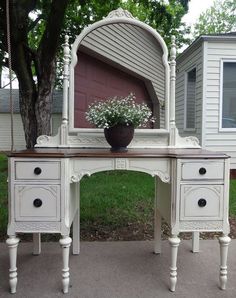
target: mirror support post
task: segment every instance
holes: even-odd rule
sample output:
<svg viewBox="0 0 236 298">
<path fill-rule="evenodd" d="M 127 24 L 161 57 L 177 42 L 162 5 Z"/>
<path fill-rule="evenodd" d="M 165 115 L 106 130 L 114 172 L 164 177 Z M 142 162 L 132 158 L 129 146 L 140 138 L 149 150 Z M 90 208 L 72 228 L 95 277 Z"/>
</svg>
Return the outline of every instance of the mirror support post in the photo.
<svg viewBox="0 0 236 298">
<path fill-rule="evenodd" d="M 68 98 L 69 78 L 69 70 L 70 54 L 69 41 L 69 37 L 67 34 L 65 37 L 65 44 L 63 45 L 64 51 L 64 55 L 63 62 L 64 60 L 63 80 L 63 103 L 62 118 L 61 131 L 60 137 L 61 135 L 61 139 L 60 141 L 61 145 L 65 145 L 67 144 L 68 130 Z"/>
<path fill-rule="evenodd" d="M 170 103 L 169 107 L 170 115 L 170 144 L 168 145 L 173 146 L 177 145 L 176 144 L 176 138 L 178 134 L 176 127 L 175 116 L 175 96 L 176 76 L 176 51 L 175 36 L 172 35 L 171 37 L 171 41 L 170 60 Z"/>
</svg>

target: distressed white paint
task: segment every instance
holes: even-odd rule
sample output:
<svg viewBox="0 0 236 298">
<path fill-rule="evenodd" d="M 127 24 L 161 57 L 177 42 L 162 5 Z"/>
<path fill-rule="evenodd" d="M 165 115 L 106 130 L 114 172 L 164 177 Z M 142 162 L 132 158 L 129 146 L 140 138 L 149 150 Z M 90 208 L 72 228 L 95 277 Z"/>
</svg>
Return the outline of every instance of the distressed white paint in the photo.
<svg viewBox="0 0 236 298">
<path fill-rule="evenodd" d="M 17 269 L 16 265 L 17 257 L 17 249 L 19 242 L 19 238 L 18 238 L 14 236 L 10 236 L 6 241 L 6 243 L 9 249 L 10 263 L 9 276 L 9 280 L 10 292 L 13 293 L 11 294 L 16 293 L 17 280 Z"/>
<path fill-rule="evenodd" d="M 34 233 L 33 236 L 33 255 L 39 255 L 41 252 L 41 234 L 39 233 Z"/>
<path fill-rule="evenodd" d="M 195 231 L 195 232 L 192 233 L 192 252 L 194 253 L 198 253 L 199 251 L 199 241 L 200 233 Z"/>
<path fill-rule="evenodd" d="M 26 167 L 28 173 L 28 178 L 16 179 L 14 174 L 10 176 L 9 214 L 10 214 L 8 230 L 9 237 L 17 232 L 50 233 L 56 232 L 65 235 L 69 235 L 70 227 L 74 218 L 74 228 L 73 235 L 75 243 L 73 245 L 73 254 L 79 254 L 79 183 L 83 176 L 106 170 L 133 170 L 147 173 L 158 178 L 157 183 L 155 209 L 155 237 L 154 252 L 161 253 L 161 216 L 169 223 L 173 235 L 186 231 L 220 231 L 227 235 L 229 231 L 228 218 L 228 178 L 229 167 L 228 160 L 199 160 L 189 159 L 153 158 L 97 158 L 87 158 L 53 159 L 11 158 L 9 165 L 10 173 L 15 173 L 16 168 L 20 164 Z M 54 176 L 48 170 L 48 179 L 41 180 L 37 175 L 33 180 L 28 169 L 29 162 L 33 165 L 60 164 Z M 66 242 L 65 247 L 63 271 L 63 290 L 66 294 L 68 290 L 69 277 L 68 258 L 69 240 L 62 240 Z M 174 265 L 177 257 L 177 248 L 175 238 L 170 240 L 172 247 L 171 291 L 175 291 L 176 277 L 177 272 Z M 35 198 L 43 198 L 43 205 L 37 209 L 32 203 Z M 215 175 L 213 170 L 215 163 L 221 168 L 224 175 Z M 198 207 L 198 198 L 204 198 L 208 201 L 206 207 Z M 207 172 L 199 178 L 199 169 L 205 164 Z M 52 225 L 51 221 L 57 221 L 58 225 Z M 195 248 L 199 245 L 195 240 Z M 56 181 L 53 177 L 59 177 Z M 23 167 L 21 172 L 25 172 Z"/>
<path fill-rule="evenodd" d="M 227 235 L 223 235 L 223 236 L 219 238 L 220 248 L 220 288 L 223 290 L 227 289 L 226 288 L 227 278 L 227 263 L 228 247 L 230 243 L 231 239 Z"/>
<path fill-rule="evenodd" d="M 175 290 L 176 285 L 177 281 L 177 258 L 178 248 L 180 243 L 180 239 L 175 235 L 174 235 L 169 238 L 169 242 L 171 247 L 171 255 L 170 278 L 170 291 L 174 292 Z"/>
<path fill-rule="evenodd" d="M 63 292 L 64 294 L 68 293 L 69 287 L 70 278 L 69 267 L 69 250 L 71 245 L 72 239 L 68 236 L 63 236 L 59 241 L 60 244 L 62 249 L 62 257 L 63 263 L 62 276 L 62 280 Z"/>
</svg>

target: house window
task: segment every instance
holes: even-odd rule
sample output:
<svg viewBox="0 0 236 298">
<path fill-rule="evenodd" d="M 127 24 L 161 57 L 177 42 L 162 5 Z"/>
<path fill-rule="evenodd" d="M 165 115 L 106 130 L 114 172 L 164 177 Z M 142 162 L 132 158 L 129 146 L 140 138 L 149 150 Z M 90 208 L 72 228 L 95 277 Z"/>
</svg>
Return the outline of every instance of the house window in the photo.
<svg viewBox="0 0 236 298">
<path fill-rule="evenodd" d="M 223 62 L 223 69 L 222 90 L 222 128 L 236 128 L 236 62 Z"/>
<path fill-rule="evenodd" d="M 186 73 L 186 92 L 185 111 L 185 129 L 188 130 L 194 130 L 195 128 L 196 108 L 196 68 L 193 68 L 193 69 Z"/>
</svg>

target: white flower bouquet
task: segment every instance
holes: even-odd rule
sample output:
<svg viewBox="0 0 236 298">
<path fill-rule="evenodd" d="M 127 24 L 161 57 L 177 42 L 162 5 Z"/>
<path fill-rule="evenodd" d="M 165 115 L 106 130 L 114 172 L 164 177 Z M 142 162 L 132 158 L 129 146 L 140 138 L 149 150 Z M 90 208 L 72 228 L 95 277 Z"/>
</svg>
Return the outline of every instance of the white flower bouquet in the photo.
<svg viewBox="0 0 236 298">
<path fill-rule="evenodd" d="M 97 127 L 100 128 L 110 128 L 118 125 L 133 126 L 134 128 L 141 127 L 139 126 L 145 127 L 149 121 L 154 122 L 154 118 L 152 116 L 152 112 L 148 106 L 144 103 L 139 104 L 135 102 L 135 95 L 131 93 L 125 97 L 120 97 L 116 96 L 108 99 L 104 101 L 97 101 L 89 105 L 88 111 L 86 113 L 86 119 Z"/>
</svg>

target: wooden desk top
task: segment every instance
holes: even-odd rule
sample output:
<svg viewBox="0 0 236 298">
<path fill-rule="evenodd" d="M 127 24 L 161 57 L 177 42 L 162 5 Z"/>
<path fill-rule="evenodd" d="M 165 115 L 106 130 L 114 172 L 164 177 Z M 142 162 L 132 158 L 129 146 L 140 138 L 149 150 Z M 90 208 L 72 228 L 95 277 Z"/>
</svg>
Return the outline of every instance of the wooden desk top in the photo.
<svg viewBox="0 0 236 298">
<path fill-rule="evenodd" d="M 29 150 L 24 150 L 9 152 L 11 151 L 4 152 L 8 157 L 45 158 L 104 158 L 168 158 L 183 158 L 192 159 L 190 158 L 199 159 L 225 159 L 230 157 L 225 154 L 220 152 L 216 152 L 199 149 L 170 149 L 166 148 L 146 149 L 130 149 L 126 152 L 118 153 L 111 152 L 110 149 L 86 148 L 87 149 L 77 148 L 37 148 Z"/>
</svg>

